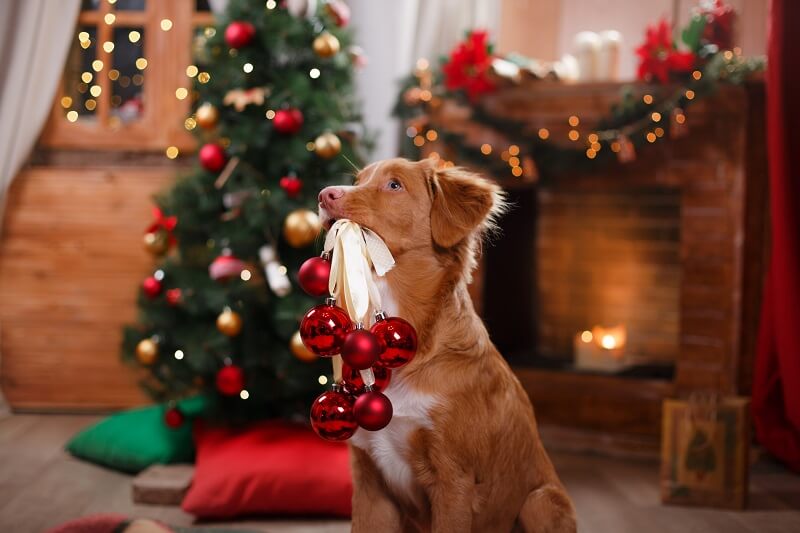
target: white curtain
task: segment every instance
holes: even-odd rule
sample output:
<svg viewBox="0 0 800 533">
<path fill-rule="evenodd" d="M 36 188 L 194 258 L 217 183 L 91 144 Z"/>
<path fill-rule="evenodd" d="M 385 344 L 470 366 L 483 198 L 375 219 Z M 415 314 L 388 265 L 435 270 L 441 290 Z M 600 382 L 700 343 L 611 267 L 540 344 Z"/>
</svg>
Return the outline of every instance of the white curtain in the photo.
<svg viewBox="0 0 800 533">
<path fill-rule="evenodd" d="M 366 122 L 370 129 L 380 133 L 373 159 L 381 159 L 397 155 L 399 144 L 399 126 L 390 114 L 398 94 L 400 80 L 412 72 L 417 59 L 425 57 L 434 65 L 463 37 L 466 30 L 476 28 L 488 29 L 491 37 L 496 38 L 499 21 L 500 1 L 493 0 L 348 0 L 352 13 L 352 24 L 356 32 L 356 42 L 365 50 L 369 63 L 357 74 L 358 93 L 363 102 Z"/>
<path fill-rule="evenodd" d="M 1 0 L 0 5 L 0 227 L 2 222 L 7 190 L 28 157 L 37 139 L 51 108 L 58 83 L 61 77 L 80 7 L 80 0 Z M 5 411 L 5 403 L 0 390 L 0 412 Z"/>
<path fill-rule="evenodd" d="M 5 0 L 0 3 L 0 197 L 3 197 L 9 185 L 27 158 L 50 111 L 57 86 L 61 76 L 80 6 L 80 0 Z"/>
</svg>

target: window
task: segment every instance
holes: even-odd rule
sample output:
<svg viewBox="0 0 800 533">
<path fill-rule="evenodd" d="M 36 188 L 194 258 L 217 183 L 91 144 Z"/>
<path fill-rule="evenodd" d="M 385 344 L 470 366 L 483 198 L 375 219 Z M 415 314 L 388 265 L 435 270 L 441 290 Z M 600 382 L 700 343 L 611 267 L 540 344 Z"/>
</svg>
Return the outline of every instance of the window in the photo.
<svg viewBox="0 0 800 533">
<path fill-rule="evenodd" d="M 192 63 L 192 47 L 196 36 L 212 30 L 213 17 L 206 0 L 84 0 L 61 84 L 41 144 L 56 148 L 104 150 L 165 150 L 170 147 L 185 149 L 194 147 L 194 140 L 185 130 L 192 125 L 185 121 L 192 103 L 192 79 L 203 71 Z"/>
</svg>

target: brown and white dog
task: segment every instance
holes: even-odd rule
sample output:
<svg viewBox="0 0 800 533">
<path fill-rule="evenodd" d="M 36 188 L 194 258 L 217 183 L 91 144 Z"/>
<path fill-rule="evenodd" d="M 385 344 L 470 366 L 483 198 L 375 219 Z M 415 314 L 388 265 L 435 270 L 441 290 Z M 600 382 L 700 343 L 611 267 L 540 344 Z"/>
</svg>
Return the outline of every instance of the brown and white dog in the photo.
<svg viewBox="0 0 800 533">
<path fill-rule="evenodd" d="M 392 422 L 380 432 L 358 431 L 350 441 L 354 482 L 352 531 L 381 533 L 411 531 L 454 532 L 509 532 L 518 528 L 530 533 L 575 532 L 576 526 L 573 507 L 539 439 L 535 417 L 528 396 L 492 342 L 466 291 L 483 233 L 504 208 L 501 191 L 495 184 L 458 168 L 437 169 L 430 160 L 414 163 L 400 158 L 373 163 L 358 174 L 355 186 L 327 187 L 319 194 L 321 220 L 328 227 L 339 217 L 352 220 L 380 234 L 395 257 L 396 265 L 379 283 L 386 313 L 409 320 L 418 332 L 418 354 L 406 367 L 395 370 L 386 393 L 395 408 Z"/>
</svg>

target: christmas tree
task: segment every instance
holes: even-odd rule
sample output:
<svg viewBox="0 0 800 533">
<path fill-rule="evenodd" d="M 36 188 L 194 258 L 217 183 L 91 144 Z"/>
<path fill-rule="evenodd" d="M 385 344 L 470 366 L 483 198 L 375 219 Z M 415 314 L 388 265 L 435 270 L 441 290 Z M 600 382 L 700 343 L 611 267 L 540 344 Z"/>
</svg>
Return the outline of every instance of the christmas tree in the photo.
<svg viewBox="0 0 800 533">
<path fill-rule="evenodd" d="M 319 252 L 320 223 L 316 215 L 317 193 L 323 186 L 349 181 L 362 155 L 356 136 L 361 125 L 353 95 L 353 70 L 360 58 L 347 29 L 348 7 L 338 0 L 318 4 L 310 0 L 281 3 L 259 0 L 232 0 L 217 24 L 201 33 L 194 49 L 199 73 L 194 79 L 195 108 L 185 125 L 196 133 L 199 148 L 196 168 L 155 200 L 154 219 L 144 235 L 145 247 L 158 258 L 152 274 L 144 280 L 139 290 L 139 321 L 125 330 L 123 358 L 147 369 L 141 383 L 157 401 L 171 401 L 199 394 L 212 398 L 215 414 L 229 421 L 306 414 L 311 401 L 321 390 L 330 367 L 303 347 L 296 330 L 305 311 L 317 301 L 304 294 L 295 281 L 301 262 Z"/>
</svg>

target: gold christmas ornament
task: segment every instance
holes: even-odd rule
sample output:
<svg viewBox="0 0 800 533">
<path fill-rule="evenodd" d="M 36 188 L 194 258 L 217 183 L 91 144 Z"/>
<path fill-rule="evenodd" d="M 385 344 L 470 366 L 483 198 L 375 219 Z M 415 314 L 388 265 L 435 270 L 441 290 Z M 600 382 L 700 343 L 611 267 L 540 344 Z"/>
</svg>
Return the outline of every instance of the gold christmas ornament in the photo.
<svg viewBox="0 0 800 533">
<path fill-rule="evenodd" d="M 142 340 L 137 344 L 135 352 L 138 360 L 142 365 L 152 365 L 156 360 L 158 356 L 158 344 L 152 338 Z"/>
<path fill-rule="evenodd" d="M 207 102 L 200 105 L 196 111 L 196 123 L 205 129 L 212 129 L 217 125 L 219 117 L 219 111 L 215 106 Z"/>
<path fill-rule="evenodd" d="M 313 44 L 313 50 L 320 58 L 328 58 L 337 54 L 340 50 L 340 42 L 334 35 L 326 31 L 314 39 Z"/>
<path fill-rule="evenodd" d="M 341 141 L 334 133 L 326 132 L 317 137 L 314 142 L 315 152 L 318 156 L 324 159 L 329 159 L 339 154 L 341 150 Z"/>
<path fill-rule="evenodd" d="M 160 229 L 155 231 L 145 233 L 143 240 L 144 248 L 150 253 L 154 255 L 162 255 L 169 249 L 169 237 L 166 231 Z"/>
<path fill-rule="evenodd" d="M 230 309 L 226 308 L 218 317 L 216 321 L 216 325 L 219 331 L 227 336 L 232 337 L 236 336 L 241 332 L 242 326 L 242 320 L 240 315 L 236 312 Z"/>
<path fill-rule="evenodd" d="M 283 229 L 283 234 L 286 240 L 292 247 L 299 248 L 305 247 L 313 243 L 321 230 L 321 223 L 316 213 L 307 209 L 302 208 L 291 212 L 285 219 Z"/>
<path fill-rule="evenodd" d="M 317 360 L 318 356 L 309 350 L 303 343 L 299 331 L 295 332 L 290 341 L 290 349 L 294 356 L 301 361 L 306 362 L 313 362 Z"/>
</svg>

